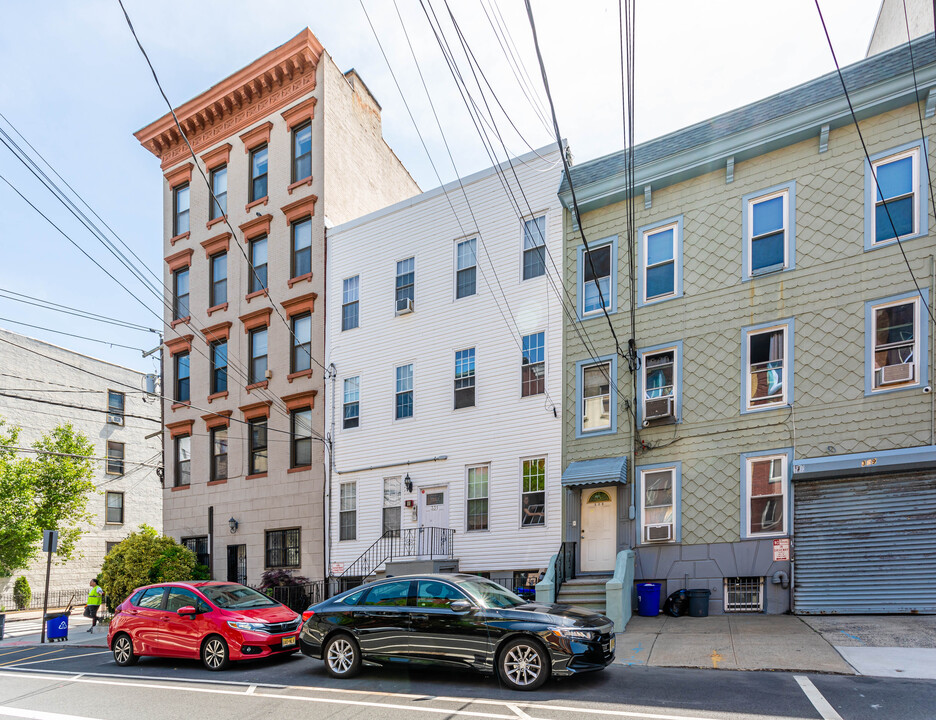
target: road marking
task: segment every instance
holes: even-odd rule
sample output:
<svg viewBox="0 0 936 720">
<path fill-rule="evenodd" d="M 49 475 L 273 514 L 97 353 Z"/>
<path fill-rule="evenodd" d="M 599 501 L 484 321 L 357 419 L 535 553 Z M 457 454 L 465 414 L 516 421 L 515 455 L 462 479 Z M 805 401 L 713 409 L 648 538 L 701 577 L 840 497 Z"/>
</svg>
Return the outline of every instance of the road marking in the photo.
<svg viewBox="0 0 936 720">
<path fill-rule="evenodd" d="M 256 690 L 257 686 L 255 684 L 251 684 L 247 689 L 245 694 L 249 695 L 253 694 Z"/>
<path fill-rule="evenodd" d="M 165 680 L 182 683 L 243 686 L 250 684 L 243 681 L 234 681 L 199 679 L 193 678 L 186 679 L 182 678 L 171 678 L 163 676 L 121 674 L 117 673 L 84 672 L 80 675 L 92 677 L 97 677 L 139 680 Z M 71 676 L 75 675 L 74 671 L 46 669 L 20 668 L 14 664 L 3 669 L 10 672 L 31 673 L 43 673 L 48 674 L 52 673 Z M 287 685 L 277 684 L 257 683 L 258 687 L 274 689 L 286 689 Z"/>
<path fill-rule="evenodd" d="M 32 658 L 40 657 L 51 654 L 61 652 L 61 649 L 57 649 L 55 650 L 51 650 L 47 652 L 37 654 L 2 663 L 0 663 L 0 668 L 8 665 L 19 664 L 24 660 L 28 660 Z"/>
<path fill-rule="evenodd" d="M 713 650 L 711 657 L 712 665 L 714 669 L 718 669 L 718 663 L 723 660 L 723 656 L 718 653 L 717 650 Z"/>
<path fill-rule="evenodd" d="M 806 676 L 794 676 L 796 681 L 812 704 L 824 720 L 843 720 L 842 718 L 815 686 Z"/>
<path fill-rule="evenodd" d="M 0 716 L 23 718 L 30 720 L 97 720 L 95 719 L 78 716 L 40 711 L 0 706 Z"/>
<path fill-rule="evenodd" d="M 517 717 L 521 720 L 533 720 L 530 715 L 526 713 L 514 704 L 508 704 L 506 707 L 516 713 Z"/>
<path fill-rule="evenodd" d="M 38 660 L 26 662 L 14 661 L 8 664 L 11 668 L 18 667 L 21 665 L 27 665 L 74 659 L 83 658 L 94 655 L 102 655 L 100 654 L 110 655 L 112 651 L 106 650 L 104 651 L 98 651 L 79 654 L 62 657 L 50 658 L 43 660 Z"/>
</svg>

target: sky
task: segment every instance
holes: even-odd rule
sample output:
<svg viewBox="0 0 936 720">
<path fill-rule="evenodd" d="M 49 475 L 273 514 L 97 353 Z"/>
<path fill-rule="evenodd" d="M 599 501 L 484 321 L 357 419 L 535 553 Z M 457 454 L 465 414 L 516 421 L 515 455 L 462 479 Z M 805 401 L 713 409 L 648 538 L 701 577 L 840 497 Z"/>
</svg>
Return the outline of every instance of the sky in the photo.
<svg viewBox="0 0 936 720">
<path fill-rule="evenodd" d="M 138 144 L 132 133 L 168 112 L 115 0 L 58 0 L 52 4 L 1 0 L 4 20 L 0 29 L 0 114 L 0 127 L 22 144 L 18 130 L 149 269 L 162 278 L 161 173 L 158 160 Z M 262 4 L 243 0 L 123 0 L 172 104 L 178 106 L 309 27 L 343 71 L 355 67 L 381 105 L 384 137 L 424 191 L 491 165 L 430 29 L 419 0 L 363 0 L 371 20 L 436 167 L 430 163 L 359 0 L 266 0 Z M 801 84 L 835 69 L 813 0 L 638 0 L 635 26 L 635 136 L 639 143 Z M 141 355 L 158 345 L 157 334 L 98 323 L 11 300 L 7 293 L 18 293 L 150 328 L 161 328 L 161 304 L 0 144 L 0 174 L 114 277 L 108 277 L 6 184 L 0 183 L 0 326 L 143 372 L 156 372 L 155 360 Z M 560 129 L 578 163 L 620 150 L 623 142 L 617 3 L 611 0 L 531 0 Z M 555 140 L 528 100 L 487 20 L 503 18 L 540 102 L 545 101 L 523 0 L 448 0 L 453 16 L 518 133 L 501 113 L 494 113 L 512 155 Z M 835 50 L 842 65 L 863 59 L 879 8 L 879 0 L 820 0 Z M 455 159 L 449 161 L 403 30 L 409 37 Z M 431 0 L 452 43 L 458 43 L 443 0 Z M 18 324 L 12 320 L 104 341 L 92 342 Z"/>
</svg>

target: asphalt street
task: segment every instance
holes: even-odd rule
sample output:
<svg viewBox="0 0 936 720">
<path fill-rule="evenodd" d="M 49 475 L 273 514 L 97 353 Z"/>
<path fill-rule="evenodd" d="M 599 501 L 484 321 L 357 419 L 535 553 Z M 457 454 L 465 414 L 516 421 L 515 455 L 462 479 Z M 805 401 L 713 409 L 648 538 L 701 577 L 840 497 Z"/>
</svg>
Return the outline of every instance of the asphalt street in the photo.
<svg viewBox="0 0 936 720">
<path fill-rule="evenodd" d="M 413 718 L 507 718 L 511 720 L 594 720 L 613 717 L 652 720 L 806 719 L 841 720 L 935 720 L 936 681 L 866 677 L 613 666 L 600 673 L 552 681 L 535 693 L 516 693 L 499 687 L 497 679 L 459 672 L 370 668 L 352 680 L 336 681 L 325 674 L 322 663 L 297 655 L 264 662 L 239 663 L 221 674 L 206 671 L 195 661 L 143 658 L 136 667 L 118 668 L 107 651 L 92 648 L 36 646 L 5 650 L 0 655 L 0 717 L 18 717 L 36 720 L 117 720 L 130 717 L 142 720 L 173 717 L 225 718 L 299 714 L 348 720 L 360 718 L 398 720 Z"/>
</svg>

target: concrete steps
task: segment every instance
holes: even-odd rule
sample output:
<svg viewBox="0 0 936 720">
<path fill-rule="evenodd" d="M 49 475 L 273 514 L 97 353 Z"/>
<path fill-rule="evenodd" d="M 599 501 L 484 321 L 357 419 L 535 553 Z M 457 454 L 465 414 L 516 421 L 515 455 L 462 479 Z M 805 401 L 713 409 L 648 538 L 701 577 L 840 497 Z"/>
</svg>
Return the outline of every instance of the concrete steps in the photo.
<svg viewBox="0 0 936 720">
<path fill-rule="evenodd" d="M 558 603 L 573 605 L 589 609 L 604 614 L 606 610 L 606 602 L 605 583 L 610 580 L 612 576 L 586 576 L 563 582 L 557 599 Z"/>
</svg>

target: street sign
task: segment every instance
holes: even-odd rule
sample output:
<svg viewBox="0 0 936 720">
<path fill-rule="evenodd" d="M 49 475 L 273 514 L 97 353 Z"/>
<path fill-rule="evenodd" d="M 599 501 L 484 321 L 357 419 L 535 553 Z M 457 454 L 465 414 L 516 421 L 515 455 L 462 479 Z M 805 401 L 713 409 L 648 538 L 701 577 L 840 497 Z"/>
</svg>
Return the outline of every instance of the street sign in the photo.
<svg viewBox="0 0 936 720">
<path fill-rule="evenodd" d="M 331 571 L 332 575 L 341 575 L 344 571 L 345 568 L 344 563 L 338 562 L 334 562 L 331 566 Z"/>
<path fill-rule="evenodd" d="M 790 561 L 790 542 L 789 538 L 781 538 L 773 540 L 773 561 Z"/>
<path fill-rule="evenodd" d="M 42 551 L 48 553 L 57 552 L 58 536 L 58 531 L 48 530 L 43 530 L 43 544 Z"/>
</svg>

